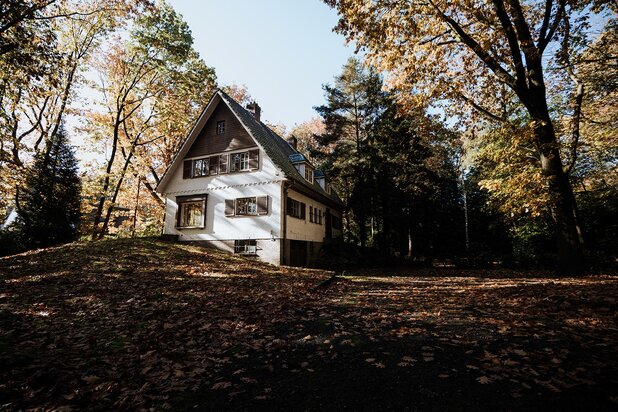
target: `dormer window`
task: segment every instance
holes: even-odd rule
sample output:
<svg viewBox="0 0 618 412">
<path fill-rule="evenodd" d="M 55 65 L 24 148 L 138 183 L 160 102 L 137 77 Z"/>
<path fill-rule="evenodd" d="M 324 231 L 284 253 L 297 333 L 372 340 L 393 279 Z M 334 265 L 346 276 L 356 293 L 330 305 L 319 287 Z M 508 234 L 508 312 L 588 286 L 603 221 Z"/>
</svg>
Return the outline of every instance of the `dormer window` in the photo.
<svg viewBox="0 0 618 412">
<path fill-rule="evenodd" d="M 216 125 L 216 134 L 219 135 L 224 134 L 225 132 L 225 122 L 223 119 L 222 121 L 218 121 Z"/>
<path fill-rule="evenodd" d="M 314 173 L 313 169 L 312 169 L 306 165 L 305 166 L 305 178 L 308 182 L 313 183 L 314 177 Z"/>
</svg>

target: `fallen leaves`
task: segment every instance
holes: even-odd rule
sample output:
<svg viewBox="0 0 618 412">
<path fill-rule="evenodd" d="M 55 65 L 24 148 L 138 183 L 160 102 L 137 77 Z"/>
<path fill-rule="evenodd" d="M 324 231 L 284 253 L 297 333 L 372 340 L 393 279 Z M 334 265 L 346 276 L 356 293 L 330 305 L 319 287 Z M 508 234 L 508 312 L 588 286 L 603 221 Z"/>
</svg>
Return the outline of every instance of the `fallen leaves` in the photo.
<svg viewBox="0 0 618 412">
<path fill-rule="evenodd" d="M 211 389 L 215 390 L 219 390 L 228 388 L 232 386 L 232 383 L 227 381 L 223 381 L 225 382 L 219 382 L 214 384 Z"/>
<path fill-rule="evenodd" d="M 59 409 L 98 403 L 105 409 L 180 409 L 177 398 L 198 393 L 214 408 L 236 402 L 237 409 L 250 408 L 252 402 L 273 402 L 293 392 L 301 400 L 309 387 L 321 392 L 334 384 L 345 397 L 346 379 L 332 381 L 329 377 L 340 369 L 360 382 L 380 375 L 380 385 L 436 385 L 412 391 L 438 410 L 442 397 L 434 395 L 459 387 L 471 395 L 498 381 L 515 400 L 540 392 L 557 396 L 579 386 L 594 388 L 606 381 L 607 371 L 618 368 L 614 356 L 618 339 L 615 323 L 616 280 L 610 277 L 559 279 L 504 271 L 467 274 L 429 269 L 411 276 L 349 276 L 316 294 L 311 288 L 330 275 L 323 272 L 274 267 L 191 246 L 147 240 L 98 242 L 26 256 L 0 260 L 0 278 L 4 289 L 0 297 L 0 362 L 7 367 L 0 374 L 0 396 L 12 398 L 15 409 Z M 608 394 L 599 401 L 612 402 Z"/>
</svg>

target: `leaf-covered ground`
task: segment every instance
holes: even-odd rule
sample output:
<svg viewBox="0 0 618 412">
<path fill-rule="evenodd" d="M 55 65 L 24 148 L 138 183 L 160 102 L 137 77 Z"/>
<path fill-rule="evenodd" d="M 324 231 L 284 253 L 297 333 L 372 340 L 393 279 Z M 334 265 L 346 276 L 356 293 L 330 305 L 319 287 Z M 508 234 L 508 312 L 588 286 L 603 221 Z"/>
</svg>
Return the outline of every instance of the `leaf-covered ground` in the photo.
<svg viewBox="0 0 618 412">
<path fill-rule="evenodd" d="M 144 409 L 411 410 L 612 410 L 618 409 L 618 335 L 616 306 L 618 279 L 609 275 L 559 279 L 543 272 L 428 270 L 355 273 L 316 289 L 331 273 L 274 267 L 199 247 L 144 239 L 81 243 L 0 259 L 0 409 L 15 410 L 34 408 L 76 410 Z"/>
</svg>

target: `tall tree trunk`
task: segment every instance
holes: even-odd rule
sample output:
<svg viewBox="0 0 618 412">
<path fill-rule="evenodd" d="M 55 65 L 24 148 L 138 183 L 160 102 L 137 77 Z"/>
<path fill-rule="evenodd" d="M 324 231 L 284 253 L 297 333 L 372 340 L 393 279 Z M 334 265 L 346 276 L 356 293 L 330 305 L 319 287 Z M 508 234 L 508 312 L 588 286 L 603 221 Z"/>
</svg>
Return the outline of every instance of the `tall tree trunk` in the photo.
<svg viewBox="0 0 618 412">
<path fill-rule="evenodd" d="M 115 187 L 114 192 L 107 209 L 102 228 L 98 236 L 99 239 L 103 238 L 103 237 L 107 231 L 112 213 L 115 207 L 117 198 L 120 190 L 124 181 L 125 176 L 129 166 L 134 152 L 133 153 L 134 145 L 126 158 L 121 174 L 117 183 Z"/>
<path fill-rule="evenodd" d="M 110 177 L 115 159 L 119 137 L 119 128 L 120 124 L 118 112 L 116 115 L 113 135 L 112 150 L 108 162 L 102 190 L 94 217 L 92 233 L 91 237 L 93 241 L 98 238 L 98 228 L 100 223 L 107 194 L 110 184 Z"/>
<path fill-rule="evenodd" d="M 576 202 L 568 173 L 563 164 L 560 154 L 560 143 L 557 138 L 549 111 L 543 73 L 542 58 L 540 54 L 532 55 L 527 53 L 526 57 L 529 65 L 527 69 L 527 89 L 517 88 L 516 92 L 532 118 L 535 143 L 540 155 L 542 172 L 548 181 L 551 211 L 554 222 L 558 257 L 558 273 L 565 275 L 578 274 L 584 270 L 584 248 L 582 232 L 578 222 L 578 214 Z"/>
<path fill-rule="evenodd" d="M 535 119 L 534 133 L 541 159 L 541 168 L 548 182 L 552 216 L 555 224 L 558 258 L 558 272 L 565 275 L 582 273 L 584 266 L 583 239 L 581 229 L 578 222 L 578 214 L 576 202 L 568 175 L 564 170 L 558 147 L 558 143 L 551 120 L 548 115 L 544 120 Z"/>
<path fill-rule="evenodd" d="M 391 228 L 390 221 L 390 194 L 388 191 L 386 183 L 382 181 L 381 187 L 382 189 L 380 198 L 382 206 L 382 229 L 381 244 L 380 246 L 381 250 L 387 254 L 391 254 L 391 236 L 390 232 Z M 383 170 L 382 173 L 386 173 Z"/>
<path fill-rule="evenodd" d="M 469 230 L 469 222 L 467 196 L 467 192 L 465 182 L 465 173 L 463 169 L 460 174 L 462 194 L 464 214 L 464 222 L 465 246 L 466 252 L 469 252 L 470 247 Z"/>
<path fill-rule="evenodd" d="M 365 213 L 362 206 L 358 210 L 358 214 L 355 213 L 355 214 L 357 218 L 357 223 L 359 227 L 359 231 L 360 245 L 363 249 L 366 245 L 367 236 L 366 219 Z"/>
</svg>

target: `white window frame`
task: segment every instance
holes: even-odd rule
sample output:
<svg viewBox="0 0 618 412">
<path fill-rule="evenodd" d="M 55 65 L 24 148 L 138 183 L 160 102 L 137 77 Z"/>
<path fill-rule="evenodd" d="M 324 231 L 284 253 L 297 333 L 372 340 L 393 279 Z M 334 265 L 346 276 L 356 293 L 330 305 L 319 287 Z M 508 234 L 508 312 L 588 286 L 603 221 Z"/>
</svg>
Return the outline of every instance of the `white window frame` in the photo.
<svg viewBox="0 0 618 412">
<path fill-rule="evenodd" d="M 305 165 L 305 180 L 313 184 L 314 180 L 314 170 L 307 165 Z"/>
<path fill-rule="evenodd" d="M 246 152 L 232 153 L 230 155 L 230 166 L 233 166 L 229 169 L 233 172 L 250 171 L 249 160 L 249 151 L 244 151 Z M 238 169 L 237 167 L 238 164 Z"/>
</svg>

